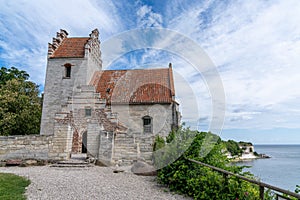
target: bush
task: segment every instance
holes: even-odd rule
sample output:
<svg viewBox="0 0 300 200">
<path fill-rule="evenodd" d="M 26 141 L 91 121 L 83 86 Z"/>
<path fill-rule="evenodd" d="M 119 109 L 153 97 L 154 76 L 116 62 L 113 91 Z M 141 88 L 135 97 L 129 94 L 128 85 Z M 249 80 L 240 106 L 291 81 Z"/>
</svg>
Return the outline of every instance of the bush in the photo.
<svg viewBox="0 0 300 200">
<path fill-rule="evenodd" d="M 243 167 L 233 166 L 229 165 L 229 161 L 225 155 L 222 152 L 224 148 L 224 144 L 219 137 L 211 133 L 201 132 L 180 128 L 177 132 L 173 133 L 172 140 L 169 139 L 163 149 L 155 150 L 163 152 L 155 156 L 155 163 L 158 167 L 160 163 L 166 163 L 168 159 L 175 161 L 158 171 L 158 181 L 163 184 L 167 185 L 172 190 L 190 196 L 196 199 L 259 199 L 259 191 L 258 187 L 234 177 L 226 178 L 220 173 L 212 170 L 208 168 L 189 161 L 187 158 L 189 158 L 215 166 L 236 173 L 249 177 L 253 177 L 250 173 L 242 173 Z M 210 150 L 206 156 L 201 156 L 206 149 Z M 182 151 L 182 155 L 177 158 L 171 156 L 176 155 Z M 186 145 L 190 145 L 187 148 Z"/>
</svg>

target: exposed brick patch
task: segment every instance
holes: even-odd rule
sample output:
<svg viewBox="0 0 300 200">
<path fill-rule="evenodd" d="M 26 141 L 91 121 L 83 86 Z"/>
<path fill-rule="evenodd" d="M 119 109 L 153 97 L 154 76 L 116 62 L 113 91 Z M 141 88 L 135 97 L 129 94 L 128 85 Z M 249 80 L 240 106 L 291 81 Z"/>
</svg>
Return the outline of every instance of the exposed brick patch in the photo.
<svg viewBox="0 0 300 200">
<path fill-rule="evenodd" d="M 72 148 L 72 153 L 81 153 L 82 149 L 82 136 L 75 130 L 73 133 Z"/>
</svg>

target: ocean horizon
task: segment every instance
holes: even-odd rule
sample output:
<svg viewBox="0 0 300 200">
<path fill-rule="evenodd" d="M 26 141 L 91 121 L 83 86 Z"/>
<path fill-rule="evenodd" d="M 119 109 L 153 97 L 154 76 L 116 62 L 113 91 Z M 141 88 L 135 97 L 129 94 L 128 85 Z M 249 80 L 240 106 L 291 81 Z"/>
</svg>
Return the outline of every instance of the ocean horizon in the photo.
<svg viewBox="0 0 300 200">
<path fill-rule="evenodd" d="M 265 154 L 271 157 L 267 159 L 257 159 L 249 161 L 243 161 L 238 163 L 238 165 L 242 165 L 251 166 L 243 171 L 248 171 L 255 175 L 260 181 L 294 192 L 296 188 L 296 185 L 300 185 L 300 144 L 254 144 L 254 150 L 258 153 Z"/>
</svg>

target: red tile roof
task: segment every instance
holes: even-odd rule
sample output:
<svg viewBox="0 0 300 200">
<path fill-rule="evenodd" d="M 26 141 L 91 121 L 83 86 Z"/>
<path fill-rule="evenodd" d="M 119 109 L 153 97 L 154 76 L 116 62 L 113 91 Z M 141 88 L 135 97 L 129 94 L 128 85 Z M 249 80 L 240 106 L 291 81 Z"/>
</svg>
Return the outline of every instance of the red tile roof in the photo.
<svg viewBox="0 0 300 200">
<path fill-rule="evenodd" d="M 85 53 L 85 45 L 89 39 L 88 37 L 84 38 L 65 38 L 62 42 L 60 46 L 56 49 L 51 57 L 52 58 L 83 58 Z"/>
<path fill-rule="evenodd" d="M 170 103 L 173 101 L 173 96 L 175 95 L 173 79 L 172 68 L 166 68 L 164 69 L 153 69 L 131 70 L 105 70 L 96 72 L 91 82 L 91 84 L 96 86 L 96 91 L 100 94 L 101 98 L 107 99 L 108 104 L 114 103 L 135 104 Z"/>
</svg>

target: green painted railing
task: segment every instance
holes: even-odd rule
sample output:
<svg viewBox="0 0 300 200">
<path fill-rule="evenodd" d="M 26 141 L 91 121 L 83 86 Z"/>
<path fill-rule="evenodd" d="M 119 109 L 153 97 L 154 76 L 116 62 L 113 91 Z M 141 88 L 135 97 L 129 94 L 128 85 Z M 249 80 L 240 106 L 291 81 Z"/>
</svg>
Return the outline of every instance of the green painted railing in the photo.
<svg viewBox="0 0 300 200">
<path fill-rule="evenodd" d="M 275 186 L 252 179 L 242 176 L 238 174 L 235 174 L 226 170 L 209 165 L 192 159 L 187 159 L 190 161 L 203 166 L 210 168 L 223 174 L 224 178 L 228 180 L 228 176 L 234 176 L 240 179 L 251 183 L 259 186 L 260 194 L 260 199 L 263 200 L 264 200 L 264 196 L 265 188 L 278 192 L 282 193 L 280 194 L 275 193 L 278 200 L 280 199 L 284 199 L 288 200 L 291 199 L 282 195 L 289 195 L 290 197 L 294 197 L 300 200 L 300 194 L 295 193 L 288 190 L 283 189 Z"/>
</svg>

